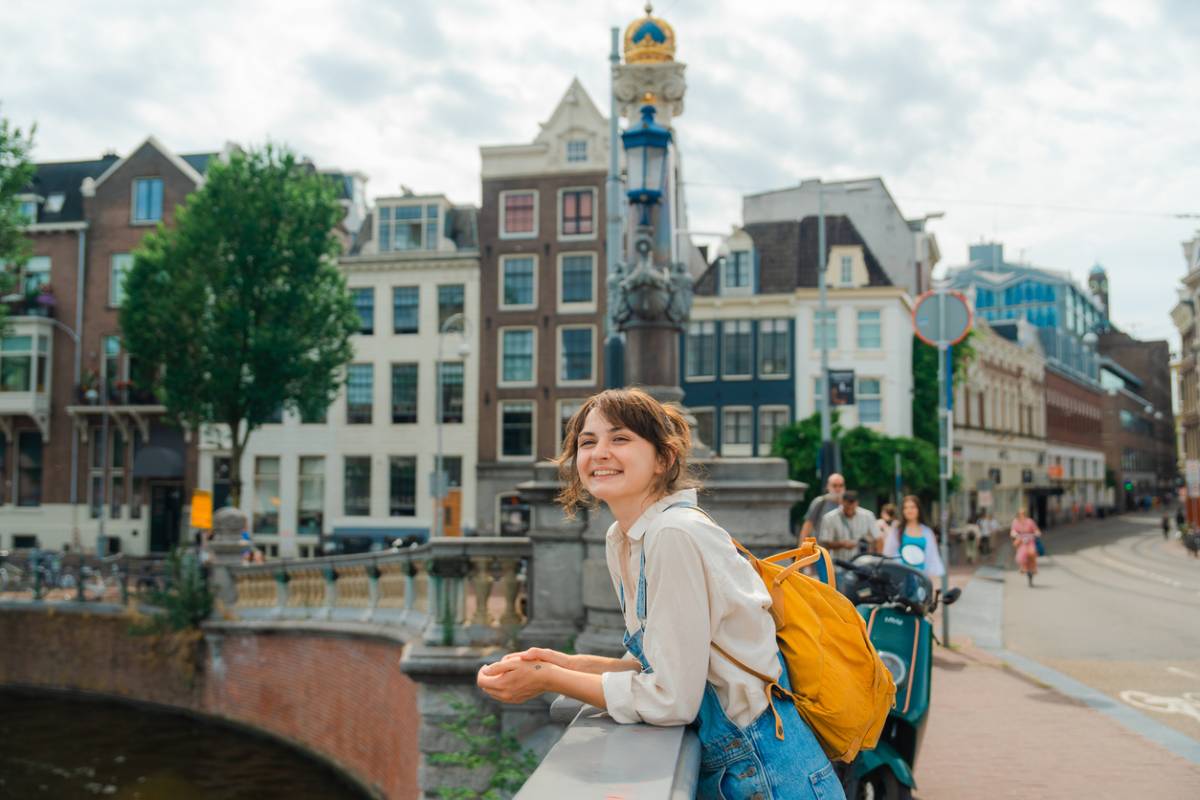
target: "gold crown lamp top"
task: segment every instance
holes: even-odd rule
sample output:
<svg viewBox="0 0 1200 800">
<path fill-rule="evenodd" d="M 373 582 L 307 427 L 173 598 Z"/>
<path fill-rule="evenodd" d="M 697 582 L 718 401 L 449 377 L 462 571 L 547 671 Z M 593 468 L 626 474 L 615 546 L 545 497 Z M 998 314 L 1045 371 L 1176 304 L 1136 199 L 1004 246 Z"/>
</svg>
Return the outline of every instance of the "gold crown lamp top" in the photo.
<svg viewBox="0 0 1200 800">
<path fill-rule="evenodd" d="M 653 9 L 651 3 L 645 5 L 646 16 L 634 20 L 626 29 L 624 37 L 624 58 L 626 64 L 664 62 L 674 61 L 675 35 L 673 29 L 665 20 L 653 16 Z"/>
</svg>

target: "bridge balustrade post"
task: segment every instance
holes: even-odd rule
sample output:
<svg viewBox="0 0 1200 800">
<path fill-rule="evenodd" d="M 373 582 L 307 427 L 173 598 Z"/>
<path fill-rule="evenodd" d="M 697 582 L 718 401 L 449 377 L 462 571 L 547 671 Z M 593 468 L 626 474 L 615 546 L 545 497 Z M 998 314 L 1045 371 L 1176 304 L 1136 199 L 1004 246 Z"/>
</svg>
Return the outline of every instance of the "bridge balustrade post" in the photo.
<svg viewBox="0 0 1200 800">
<path fill-rule="evenodd" d="M 532 543 L 527 591 L 529 621 L 517 636 L 521 647 L 540 646 L 561 649 L 574 640 L 584 621 L 584 609 L 582 589 L 582 568 L 585 556 L 583 535 L 587 525 L 587 514 L 582 511 L 575 520 L 567 520 L 555 500 L 559 490 L 556 465 L 543 463 L 536 466 L 534 479 L 516 486 L 521 498 L 530 508 L 530 528 L 527 534 Z"/>
<path fill-rule="evenodd" d="M 327 620 L 332 618 L 332 613 L 338 602 L 337 579 L 336 573 L 332 566 L 327 565 L 323 568 L 324 582 L 324 594 L 322 607 L 317 613 L 318 618 Z"/>
</svg>

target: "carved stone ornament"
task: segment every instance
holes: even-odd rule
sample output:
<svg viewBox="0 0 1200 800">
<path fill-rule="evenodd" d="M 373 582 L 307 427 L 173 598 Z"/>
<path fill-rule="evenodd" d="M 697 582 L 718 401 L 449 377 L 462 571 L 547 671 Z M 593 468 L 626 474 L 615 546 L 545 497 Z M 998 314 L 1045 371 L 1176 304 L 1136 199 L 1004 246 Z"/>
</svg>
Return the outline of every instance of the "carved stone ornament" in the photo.
<svg viewBox="0 0 1200 800">
<path fill-rule="evenodd" d="M 669 126 L 671 119 L 682 114 L 684 110 L 683 100 L 686 89 L 684 74 L 686 65 L 678 62 L 623 64 L 614 66 L 614 92 L 619 104 L 620 114 L 631 121 L 638 120 L 640 108 L 647 103 L 646 94 L 651 95 L 650 104 L 656 108 L 656 121 L 663 126 Z"/>
<path fill-rule="evenodd" d="M 651 258 L 652 247 L 648 238 L 643 233 L 636 246 L 638 260 L 633 269 L 619 281 L 614 319 L 618 327 L 622 328 L 631 322 L 669 322 L 679 327 L 688 319 L 692 303 L 692 278 L 683 263 L 677 263 L 668 268 L 653 264 Z"/>
</svg>

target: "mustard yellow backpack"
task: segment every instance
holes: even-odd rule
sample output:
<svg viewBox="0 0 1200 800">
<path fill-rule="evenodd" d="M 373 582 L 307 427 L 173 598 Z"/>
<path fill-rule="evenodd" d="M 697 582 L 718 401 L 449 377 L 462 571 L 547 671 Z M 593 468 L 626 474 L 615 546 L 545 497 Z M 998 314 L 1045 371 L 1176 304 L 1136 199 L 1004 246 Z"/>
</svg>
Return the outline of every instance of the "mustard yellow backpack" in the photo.
<svg viewBox="0 0 1200 800">
<path fill-rule="evenodd" d="M 776 736 L 783 738 L 782 724 L 774 705 L 774 696 L 790 698 L 817 737 L 829 759 L 851 762 L 862 748 L 873 749 L 894 703 L 895 683 L 869 639 L 865 624 L 852 603 L 836 590 L 834 566 L 827 550 L 817 545 L 815 538 L 806 538 L 801 547 L 759 559 L 734 539 L 733 544 L 747 557 L 770 593 L 778 643 L 787 667 L 792 689 L 788 691 L 776 682 L 746 666 L 713 642 L 713 647 L 729 661 L 764 681 L 776 720 Z M 823 560 L 828 583 L 802 573 L 802 568 Z M 779 563 L 792 559 L 789 565 Z"/>
</svg>

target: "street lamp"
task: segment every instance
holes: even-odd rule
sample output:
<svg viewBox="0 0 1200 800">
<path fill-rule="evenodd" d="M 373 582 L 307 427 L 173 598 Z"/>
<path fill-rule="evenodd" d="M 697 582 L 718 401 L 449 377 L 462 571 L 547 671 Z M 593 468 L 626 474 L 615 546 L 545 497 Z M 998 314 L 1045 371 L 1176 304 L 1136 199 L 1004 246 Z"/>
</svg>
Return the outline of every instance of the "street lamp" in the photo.
<svg viewBox="0 0 1200 800">
<path fill-rule="evenodd" d="M 433 537 L 441 537 L 444 532 L 444 509 L 441 502 L 446 493 L 447 478 L 443 462 L 443 385 L 441 373 L 444 334 L 456 330 L 463 338 L 457 351 L 460 358 L 464 359 L 472 352 L 466 336 L 467 328 L 467 320 L 464 314 L 460 312 L 447 317 L 440 325 L 437 346 L 437 354 L 435 382 L 435 404 L 436 450 L 435 469 L 432 482 L 432 492 L 435 502 Z"/>
<path fill-rule="evenodd" d="M 655 111 L 654 106 L 648 103 L 640 109 L 642 119 L 640 125 L 630 128 L 621 135 L 626 154 L 628 171 L 628 183 L 627 196 L 640 210 L 639 226 L 650 226 L 650 210 L 661 200 L 667 177 L 667 151 L 672 139 L 671 131 L 654 122 Z"/>
</svg>

